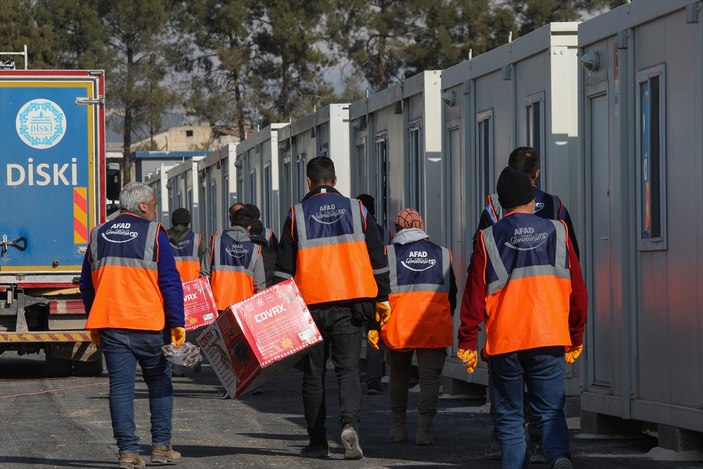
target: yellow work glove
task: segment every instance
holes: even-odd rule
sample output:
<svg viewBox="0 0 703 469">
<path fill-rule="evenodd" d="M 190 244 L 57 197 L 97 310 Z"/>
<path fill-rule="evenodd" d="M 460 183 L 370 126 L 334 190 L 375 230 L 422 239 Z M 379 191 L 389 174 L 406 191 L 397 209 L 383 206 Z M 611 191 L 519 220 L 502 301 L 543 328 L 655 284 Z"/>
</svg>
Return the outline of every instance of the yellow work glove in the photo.
<svg viewBox="0 0 703 469">
<path fill-rule="evenodd" d="M 185 329 L 182 327 L 171 327 L 171 340 L 175 347 L 176 348 L 180 347 L 184 343 L 185 339 Z"/>
<path fill-rule="evenodd" d="M 90 330 L 90 337 L 91 341 L 94 345 L 99 346 L 101 341 L 100 332 L 99 330 Z"/>
<path fill-rule="evenodd" d="M 379 350 L 379 339 L 380 341 L 379 331 L 374 329 L 370 329 L 368 333 L 367 338 L 369 344 L 373 349 L 378 350 Z"/>
<path fill-rule="evenodd" d="M 390 305 L 388 301 L 381 302 L 377 302 L 375 306 L 375 318 L 379 325 L 383 326 L 387 323 L 390 318 L 391 314 L 391 310 Z"/>
<path fill-rule="evenodd" d="M 568 364 L 572 364 L 578 359 L 581 354 L 583 350 L 583 344 L 578 346 L 565 346 L 565 362 Z"/>
<path fill-rule="evenodd" d="M 460 348 L 457 352 L 457 356 L 464 364 L 468 373 L 473 373 L 477 365 L 478 359 L 476 350 L 469 350 Z"/>
</svg>

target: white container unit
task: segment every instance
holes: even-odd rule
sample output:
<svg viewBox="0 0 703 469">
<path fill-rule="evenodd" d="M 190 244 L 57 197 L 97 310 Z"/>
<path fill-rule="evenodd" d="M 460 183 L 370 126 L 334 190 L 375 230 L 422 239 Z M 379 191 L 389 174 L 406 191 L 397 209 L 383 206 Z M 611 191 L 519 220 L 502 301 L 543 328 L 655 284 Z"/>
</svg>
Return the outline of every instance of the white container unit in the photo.
<svg viewBox="0 0 703 469">
<path fill-rule="evenodd" d="M 442 224 L 442 189 L 444 173 L 441 145 L 441 106 L 440 97 L 441 71 L 424 71 L 393 86 L 354 103 L 350 107 L 351 194 L 367 193 L 375 197 L 377 221 L 390 233 L 394 232 L 394 219 L 399 211 L 407 207 L 417 209 L 424 218 L 427 232 L 435 240 L 443 240 Z"/>
<path fill-rule="evenodd" d="M 201 195 L 200 200 L 200 216 L 202 232 L 208 239 L 212 234 L 229 226 L 229 207 L 237 201 L 236 170 L 235 164 L 237 143 L 231 143 L 215 151 L 198 162 L 198 169 Z"/>
<path fill-rule="evenodd" d="M 570 211 L 579 241 L 585 227 L 582 198 L 582 166 L 579 159 L 577 81 L 578 69 L 577 46 L 577 23 L 552 23 L 502 46 L 442 71 L 441 93 L 444 148 L 446 163 L 443 190 L 446 245 L 452 249 L 460 295 L 462 294 L 474 236 L 487 194 L 494 193 L 499 174 L 507 164 L 510 151 L 519 146 L 532 146 L 540 152 L 542 175 L 539 185 L 542 189 L 560 196 Z M 458 360 L 449 360 L 444 372 L 453 378 L 488 385 L 487 371 L 484 362 L 470 377 Z M 568 379 L 567 390 L 570 395 L 578 394 L 580 379 Z M 460 318 L 455 314 L 457 326 Z M 485 337 L 482 333 L 480 346 Z"/>
<path fill-rule="evenodd" d="M 584 140 L 586 216 L 591 222 L 586 228 L 587 277 L 591 307 L 586 343 L 587 375 L 580 408 L 590 413 L 658 424 L 660 447 L 667 429 L 703 431 L 703 306 L 703 186 L 700 181 L 703 175 L 703 92 L 703 22 L 698 1 L 635 1 L 579 25 L 580 73 L 580 98 L 583 111 L 580 127 Z"/>
<path fill-rule="evenodd" d="M 170 210 L 169 216 L 176 208 L 186 208 L 191 214 L 191 227 L 193 231 L 203 233 L 203 221 L 201 220 L 199 207 L 200 193 L 198 189 L 198 163 L 204 156 L 194 157 L 168 170 L 166 174 L 168 181 L 167 185 L 170 202 L 169 206 Z"/>
<path fill-rule="evenodd" d="M 346 196 L 353 197 L 357 195 L 350 192 L 349 134 L 349 104 L 329 104 L 328 105 L 293 122 L 279 131 L 279 145 L 280 153 L 279 163 L 280 209 L 279 217 L 282 225 L 290 206 L 300 201 L 308 192 L 306 180 L 306 164 L 312 157 L 327 156 L 334 160 L 337 179 L 336 189 Z"/>
<path fill-rule="evenodd" d="M 238 144 L 236 151 L 237 159 L 235 165 L 237 169 L 237 201 L 244 203 L 253 203 L 260 209 L 263 225 L 272 228 L 278 237 L 282 224 L 280 213 L 279 186 L 279 131 L 289 124 L 273 123 Z"/>
</svg>

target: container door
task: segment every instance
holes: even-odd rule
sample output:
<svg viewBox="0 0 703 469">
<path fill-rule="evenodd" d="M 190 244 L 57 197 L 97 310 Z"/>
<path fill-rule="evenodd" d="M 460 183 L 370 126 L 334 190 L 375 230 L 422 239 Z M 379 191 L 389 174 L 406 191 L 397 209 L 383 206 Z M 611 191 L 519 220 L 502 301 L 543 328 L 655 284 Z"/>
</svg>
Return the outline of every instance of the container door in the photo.
<svg viewBox="0 0 703 469">
<path fill-rule="evenodd" d="M 89 229 L 97 223 L 98 166 L 99 144 L 98 105 L 76 104 L 77 99 L 97 99 L 97 80 L 88 79 L 23 77 L 14 78 L 3 76 L 0 82 L 0 194 L 0 238 L 17 244 L 0 249 L 0 273 L 50 272 L 55 273 L 76 271 L 80 269 L 89 239 Z"/>
<path fill-rule="evenodd" d="M 608 142 L 608 103 L 606 93 L 590 99 L 590 117 L 588 137 L 589 151 L 592 161 L 592 214 L 591 233 L 593 245 L 593 278 L 591 296 L 593 312 L 589 320 L 592 324 L 593 349 L 591 353 L 593 374 L 593 385 L 611 387 L 612 371 L 611 364 L 613 356 L 611 351 L 612 335 L 612 300 L 611 290 L 613 283 L 611 264 L 610 201 L 610 158 Z"/>
</svg>

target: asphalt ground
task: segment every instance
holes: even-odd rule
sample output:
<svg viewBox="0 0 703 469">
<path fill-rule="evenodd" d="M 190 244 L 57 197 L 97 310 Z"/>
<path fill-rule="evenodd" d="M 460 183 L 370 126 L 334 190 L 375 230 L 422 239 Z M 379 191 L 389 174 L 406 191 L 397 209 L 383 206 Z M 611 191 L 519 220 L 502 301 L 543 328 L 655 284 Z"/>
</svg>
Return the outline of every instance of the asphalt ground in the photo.
<svg viewBox="0 0 703 469">
<path fill-rule="evenodd" d="M 301 395 L 302 374 L 294 369 L 283 372 L 265 385 L 261 394 L 244 396 L 240 399 L 223 399 L 218 379 L 207 364 L 198 374 L 188 369 L 186 376 L 174 378 L 175 398 L 173 446 L 184 455 L 178 467 L 189 468 L 425 468 L 501 468 L 500 461 L 487 460 L 484 456 L 491 425 L 484 399 L 442 394 L 433 430 L 434 445 L 417 447 L 414 442 L 418 388 L 411 388 L 408 418 L 409 442 L 395 444 L 388 436 L 390 415 L 386 394 L 362 397 L 361 442 L 365 457 L 358 461 L 344 461 L 339 435 L 337 391 L 333 370 L 328 370 L 327 392 L 329 440 L 332 454 L 328 459 L 303 459 L 298 453 L 307 442 Z M 42 357 L 28 358 L 5 354 L 0 359 L 0 468 L 47 468 L 51 467 L 108 468 L 117 466 L 117 451 L 112 434 L 108 406 L 108 382 L 106 374 L 96 378 L 44 378 Z M 692 455 L 658 449 L 656 438 L 652 435 L 598 436 L 581 434 L 577 417 L 569 420 L 574 467 L 583 469 L 622 468 L 642 469 L 703 468 L 703 462 L 672 461 Z M 135 406 L 138 431 L 142 439 L 141 456 L 149 455 L 149 417 L 146 387 L 138 376 Z M 546 468 L 545 464 L 532 464 L 530 468 Z"/>
</svg>

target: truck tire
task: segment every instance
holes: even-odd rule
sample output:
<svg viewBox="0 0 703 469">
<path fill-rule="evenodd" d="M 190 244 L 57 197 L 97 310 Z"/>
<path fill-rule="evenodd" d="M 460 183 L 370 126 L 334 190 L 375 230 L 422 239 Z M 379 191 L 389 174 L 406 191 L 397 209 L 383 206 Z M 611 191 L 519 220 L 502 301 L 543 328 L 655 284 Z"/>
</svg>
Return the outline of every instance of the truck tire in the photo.
<svg viewBox="0 0 703 469">
<path fill-rule="evenodd" d="M 99 376 L 102 374 L 103 368 L 102 354 L 100 354 L 98 360 L 85 362 L 83 361 L 77 361 L 73 362 L 73 366 L 75 371 L 75 376 L 92 377 Z"/>
<path fill-rule="evenodd" d="M 45 375 L 49 377 L 65 377 L 70 376 L 73 370 L 73 364 L 71 360 L 60 358 L 53 356 L 51 352 L 47 350 L 45 362 Z"/>
</svg>

